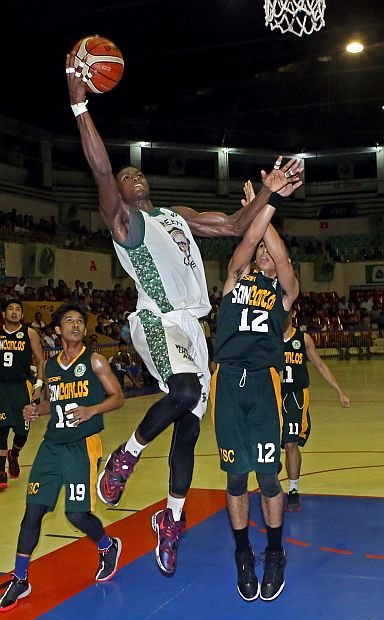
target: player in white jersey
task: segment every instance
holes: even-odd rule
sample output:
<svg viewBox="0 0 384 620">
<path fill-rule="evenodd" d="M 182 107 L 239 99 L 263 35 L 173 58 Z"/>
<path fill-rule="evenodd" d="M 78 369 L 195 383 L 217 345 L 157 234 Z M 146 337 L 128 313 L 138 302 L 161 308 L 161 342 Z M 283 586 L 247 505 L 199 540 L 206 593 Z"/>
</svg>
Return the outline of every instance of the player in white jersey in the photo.
<svg viewBox="0 0 384 620">
<path fill-rule="evenodd" d="M 208 356 L 204 335 L 197 319 L 206 315 L 210 308 L 202 259 L 191 233 L 202 237 L 241 236 L 264 206 L 279 200 L 275 193 L 287 185 L 298 181 L 299 165 L 292 159 L 281 167 L 282 157 L 277 159 L 274 169 L 268 174 L 262 170 L 262 188 L 253 201 L 229 216 L 222 213 L 200 213 L 187 207 L 176 207 L 171 210 L 155 208 L 150 199 L 148 183 L 143 173 L 135 167 L 125 166 L 114 175 L 105 147 L 86 108 L 84 82 L 75 74 L 73 54 L 67 56 L 66 70 L 72 109 L 76 117 L 84 152 L 98 187 L 101 214 L 106 225 L 111 231 L 116 252 L 122 265 L 135 282 L 138 293 L 137 311 L 130 317 L 131 335 L 134 346 L 167 395 L 150 407 L 144 418 L 129 440 L 111 454 L 98 481 L 98 493 L 103 502 L 114 506 L 118 504 L 127 480 L 146 445 L 173 422 L 174 428 L 169 459 L 170 469 L 169 492 L 166 509 L 153 515 L 152 524 L 159 538 L 155 557 L 163 574 L 172 575 L 176 567 L 176 556 L 180 535 L 185 526 L 183 507 L 192 479 L 195 446 L 199 433 L 199 424 L 206 408 L 209 386 Z"/>
</svg>

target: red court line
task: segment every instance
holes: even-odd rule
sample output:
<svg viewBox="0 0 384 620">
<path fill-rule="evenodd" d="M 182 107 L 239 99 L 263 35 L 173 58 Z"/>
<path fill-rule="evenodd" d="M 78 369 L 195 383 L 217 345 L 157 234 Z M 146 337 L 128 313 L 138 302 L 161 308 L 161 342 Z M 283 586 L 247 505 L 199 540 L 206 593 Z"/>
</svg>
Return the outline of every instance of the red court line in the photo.
<svg viewBox="0 0 384 620">
<path fill-rule="evenodd" d="M 347 555 L 353 555 L 354 552 L 345 550 L 335 549 L 327 547 L 320 547 L 320 550 L 336 553 Z"/>
<path fill-rule="evenodd" d="M 13 620 L 32 620 L 49 611 L 95 583 L 93 577 L 97 569 L 98 555 L 94 543 L 85 537 L 31 562 L 29 576 L 32 586 L 32 592 L 29 597 L 20 601 L 9 617 Z M 151 551 L 156 546 L 156 540 L 150 524 L 151 515 L 158 510 L 164 508 L 164 499 L 109 526 L 106 531 L 112 536 L 117 536 L 122 539 L 123 548 L 119 563 L 122 567 Z M 214 490 L 190 489 L 186 506 L 187 518 L 187 529 L 205 520 L 226 506 L 226 491 Z M 2 582 L 6 580 L 6 575 L 2 575 Z"/>
<path fill-rule="evenodd" d="M 312 546 L 312 544 L 308 543 L 307 543 L 290 538 L 285 538 L 284 540 L 291 543 L 299 546 L 308 547 Z"/>
<path fill-rule="evenodd" d="M 372 559 L 377 559 L 384 560 L 384 556 L 371 554 L 364 554 L 364 557 Z"/>
</svg>

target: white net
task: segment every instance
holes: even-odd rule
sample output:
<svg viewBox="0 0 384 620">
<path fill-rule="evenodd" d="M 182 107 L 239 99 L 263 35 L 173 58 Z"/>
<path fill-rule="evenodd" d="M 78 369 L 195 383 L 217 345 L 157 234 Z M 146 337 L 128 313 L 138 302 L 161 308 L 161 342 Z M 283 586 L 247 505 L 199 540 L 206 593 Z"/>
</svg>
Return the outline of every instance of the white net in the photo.
<svg viewBox="0 0 384 620">
<path fill-rule="evenodd" d="M 324 16 L 326 5 L 325 0 L 264 0 L 265 18 L 265 24 L 273 30 L 277 28 L 283 33 L 290 32 L 298 36 L 305 34 L 310 34 L 314 31 L 320 30 L 325 24 Z"/>
</svg>

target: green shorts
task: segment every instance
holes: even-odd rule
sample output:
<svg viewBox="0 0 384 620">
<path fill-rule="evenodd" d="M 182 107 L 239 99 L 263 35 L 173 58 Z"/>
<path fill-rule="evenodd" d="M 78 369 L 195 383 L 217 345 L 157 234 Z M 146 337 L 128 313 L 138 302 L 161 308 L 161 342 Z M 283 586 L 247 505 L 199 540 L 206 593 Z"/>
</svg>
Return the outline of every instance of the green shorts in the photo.
<svg viewBox="0 0 384 620">
<path fill-rule="evenodd" d="M 274 368 L 247 373 L 241 368 L 226 364 L 218 367 L 212 379 L 211 390 L 212 409 L 219 452 L 221 469 L 232 474 L 244 474 L 253 471 L 260 473 L 274 473 L 278 471 L 280 460 L 280 448 L 282 419 L 281 412 L 280 377 Z"/>
<path fill-rule="evenodd" d="M 38 504 L 47 506 L 50 511 L 55 508 L 61 487 L 65 486 L 66 497 L 65 512 L 88 512 L 94 510 L 96 499 L 96 487 L 98 467 L 102 454 L 101 437 L 97 434 L 77 441 L 59 444 L 44 439 L 40 446 L 31 469 L 27 491 L 27 504 Z"/>
<path fill-rule="evenodd" d="M 28 436 L 30 423 L 23 418 L 23 410 L 24 406 L 31 403 L 32 391 L 32 381 L 26 380 L 27 381 L 0 383 L 0 427 L 11 427 L 16 435 Z"/>
<path fill-rule="evenodd" d="M 311 428 L 311 424 L 309 410 L 309 388 L 302 388 L 285 394 L 283 398 L 283 430 L 281 447 L 284 447 L 286 443 L 297 443 L 301 446 L 304 446 L 310 434 Z"/>
</svg>

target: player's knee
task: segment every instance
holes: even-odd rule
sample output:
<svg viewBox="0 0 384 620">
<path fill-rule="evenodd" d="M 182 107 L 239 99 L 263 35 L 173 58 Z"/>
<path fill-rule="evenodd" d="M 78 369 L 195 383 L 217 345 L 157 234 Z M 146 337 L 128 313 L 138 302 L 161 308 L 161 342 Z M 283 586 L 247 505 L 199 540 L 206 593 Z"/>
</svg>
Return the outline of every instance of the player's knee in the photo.
<svg viewBox="0 0 384 620">
<path fill-rule="evenodd" d="M 227 473 L 227 491 L 229 495 L 237 497 L 243 495 L 247 492 L 248 484 L 248 474 L 236 475 Z"/>
<path fill-rule="evenodd" d="M 21 524 L 21 528 L 25 530 L 33 530 L 40 527 L 43 518 L 47 511 L 47 507 L 42 505 L 36 504 L 27 504 L 26 508 Z"/>
<path fill-rule="evenodd" d="M 84 526 L 85 526 L 88 519 L 90 513 L 88 512 L 71 512 L 67 511 L 69 512 L 65 512 L 66 517 L 75 528 L 81 530 L 79 531 L 84 531 Z"/>
<path fill-rule="evenodd" d="M 193 449 L 196 443 L 200 433 L 200 420 L 197 416 L 190 412 L 189 412 L 178 420 L 177 424 L 178 440 L 186 449 L 190 448 Z"/>
<path fill-rule="evenodd" d="M 21 435 L 15 434 L 13 441 L 14 445 L 19 449 L 23 448 L 27 441 L 27 435 Z"/>
<path fill-rule="evenodd" d="M 7 442 L 10 428 L 8 427 L 3 426 L 1 427 L 0 428 L 0 450 L 2 451 L 6 451 L 7 449 Z"/>
<path fill-rule="evenodd" d="M 282 488 L 278 478 L 277 473 L 269 474 L 256 473 L 257 479 L 259 485 L 260 491 L 263 496 L 271 499 L 272 498 L 278 495 L 282 492 Z"/>
<path fill-rule="evenodd" d="M 173 375 L 169 378 L 167 383 L 169 388 L 169 396 L 175 406 L 184 411 L 189 411 L 193 409 L 199 401 L 201 394 L 201 385 L 196 373 L 179 373 Z"/>
<path fill-rule="evenodd" d="M 284 443 L 284 448 L 286 451 L 286 453 L 293 453 L 298 451 L 298 444 L 299 443 L 295 442 Z"/>
</svg>

